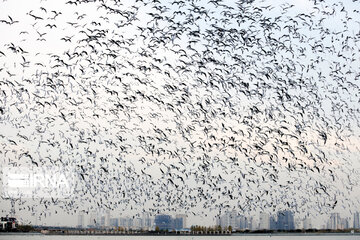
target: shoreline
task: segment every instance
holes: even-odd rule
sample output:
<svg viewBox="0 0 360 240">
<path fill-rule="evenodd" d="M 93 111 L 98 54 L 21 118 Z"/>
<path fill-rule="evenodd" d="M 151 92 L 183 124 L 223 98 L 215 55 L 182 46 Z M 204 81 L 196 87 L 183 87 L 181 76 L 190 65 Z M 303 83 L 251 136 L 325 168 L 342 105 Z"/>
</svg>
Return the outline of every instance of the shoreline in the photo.
<svg viewBox="0 0 360 240">
<path fill-rule="evenodd" d="M 258 236 L 271 236 L 269 235 L 278 236 L 329 236 L 333 235 L 342 236 L 360 236 L 360 233 L 353 233 L 331 232 L 327 232 L 311 233 L 301 232 L 297 233 L 287 232 L 278 232 L 276 233 L 234 233 L 230 236 L 253 236 L 251 235 Z"/>
<path fill-rule="evenodd" d="M 86 233 L 82 233 L 60 232 L 46 232 L 48 233 L 40 232 L 0 232 L 0 235 L 43 235 L 52 236 L 56 235 L 73 236 L 157 236 L 161 237 L 177 236 L 211 236 L 215 237 L 222 236 L 235 236 L 233 237 L 240 236 L 360 236 L 360 233 L 352 233 L 330 232 L 312 233 L 300 232 L 296 233 L 288 232 L 266 233 L 235 233 L 229 234 L 231 233 L 225 234 L 205 234 L 207 233 L 199 234 L 191 233 L 177 234 L 165 233 L 167 234 L 161 233 L 162 234 L 150 233 L 104 233 L 100 232 Z"/>
</svg>

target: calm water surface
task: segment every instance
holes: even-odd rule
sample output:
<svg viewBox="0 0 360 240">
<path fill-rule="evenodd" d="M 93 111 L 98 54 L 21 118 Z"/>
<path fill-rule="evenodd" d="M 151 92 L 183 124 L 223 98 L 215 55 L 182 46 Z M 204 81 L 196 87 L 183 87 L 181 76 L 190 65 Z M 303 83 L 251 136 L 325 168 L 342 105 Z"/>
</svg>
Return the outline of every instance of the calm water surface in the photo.
<svg viewBox="0 0 360 240">
<path fill-rule="evenodd" d="M 116 240 L 167 240 L 204 240 L 208 239 L 215 240 L 219 239 L 224 240 L 261 240 L 265 239 L 272 240 L 284 240 L 288 239 L 303 240 L 353 240 L 360 240 L 360 235 L 319 235 L 315 236 L 297 235 L 281 235 L 283 236 L 275 235 L 270 236 L 264 235 L 228 236 L 57 236 L 35 235 L 0 235 L 0 240 L 59 240 Z"/>
</svg>

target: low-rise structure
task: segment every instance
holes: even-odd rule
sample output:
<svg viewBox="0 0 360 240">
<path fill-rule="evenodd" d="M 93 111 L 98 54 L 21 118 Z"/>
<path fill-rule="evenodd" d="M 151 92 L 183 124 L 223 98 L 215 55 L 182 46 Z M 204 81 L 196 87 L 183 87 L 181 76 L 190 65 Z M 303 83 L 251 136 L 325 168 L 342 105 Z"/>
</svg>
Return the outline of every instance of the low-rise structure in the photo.
<svg viewBox="0 0 360 240">
<path fill-rule="evenodd" d="M 16 219 L 17 218 L 11 217 L 1 217 L 0 226 L 0 230 L 3 231 L 12 231 L 16 229 L 18 225 L 18 223 Z"/>
</svg>

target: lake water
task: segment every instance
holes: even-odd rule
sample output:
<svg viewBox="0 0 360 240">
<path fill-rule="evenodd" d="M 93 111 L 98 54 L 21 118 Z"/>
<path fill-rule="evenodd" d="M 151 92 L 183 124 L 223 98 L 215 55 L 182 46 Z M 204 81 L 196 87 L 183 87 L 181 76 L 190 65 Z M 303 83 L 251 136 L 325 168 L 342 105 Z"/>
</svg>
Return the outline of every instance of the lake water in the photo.
<svg viewBox="0 0 360 240">
<path fill-rule="evenodd" d="M 0 240 L 60 240 L 116 240 L 169 240 L 204 240 L 208 239 L 215 240 L 219 239 L 222 240 L 261 240 L 265 239 L 272 240 L 285 240 L 289 239 L 293 240 L 360 240 L 360 235 L 342 235 L 337 235 L 297 235 L 255 235 L 233 236 L 66 236 L 60 235 L 56 236 L 44 235 L 0 235 Z"/>
</svg>

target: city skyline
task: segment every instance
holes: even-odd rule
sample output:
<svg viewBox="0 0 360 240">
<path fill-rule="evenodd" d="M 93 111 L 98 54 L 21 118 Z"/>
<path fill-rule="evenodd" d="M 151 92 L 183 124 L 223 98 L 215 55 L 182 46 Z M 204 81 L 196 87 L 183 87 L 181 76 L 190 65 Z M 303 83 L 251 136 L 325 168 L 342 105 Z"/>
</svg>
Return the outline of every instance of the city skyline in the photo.
<svg viewBox="0 0 360 240">
<path fill-rule="evenodd" d="M 187 1 L 169 0 L 64 0 L 0 1 L 0 32 L 4 33 L 0 40 L 0 213 L 4 215 L 12 215 L 32 224 L 65 224 L 76 225 L 77 221 L 107 225 L 119 223 L 113 216 L 129 216 L 134 219 L 141 218 L 143 211 L 153 217 L 162 214 L 186 214 L 186 226 L 201 223 L 210 227 L 218 221 L 234 225 L 290 228 L 301 223 L 308 226 L 337 228 L 360 224 L 356 213 L 360 208 L 360 69 L 360 15 L 358 1 L 338 0 L 247 0 L 241 1 L 205 0 Z M 77 219 L 78 213 L 86 213 L 86 219 Z M 103 212 L 101 217 L 93 211 Z"/>
<path fill-rule="evenodd" d="M 246 215 L 240 214 L 233 210 L 216 217 L 213 222 L 213 224 L 204 224 L 202 225 L 188 217 L 186 214 L 165 214 L 151 215 L 148 213 L 137 214 L 136 216 L 118 216 L 110 211 L 104 211 L 100 210 L 87 214 L 85 213 L 76 215 L 76 219 L 72 217 L 74 224 L 67 225 L 57 224 L 44 224 L 44 226 L 56 226 L 75 227 L 88 228 L 107 228 L 122 227 L 125 229 L 130 229 L 155 230 L 156 224 L 156 216 L 168 216 L 174 220 L 178 218 L 182 218 L 181 225 L 182 223 L 183 228 L 189 228 L 197 225 L 209 227 L 221 226 L 224 230 L 231 226 L 233 230 L 285 230 L 308 229 L 326 229 L 337 230 L 353 228 L 360 229 L 359 223 L 360 221 L 360 212 L 354 212 L 351 217 L 345 217 L 338 213 L 330 213 L 325 216 L 325 221 L 318 225 L 313 223 L 313 219 L 309 217 L 299 218 L 289 210 L 282 210 L 274 214 L 263 212 L 257 215 Z M 279 216 L 283 217 L 280 224 L 279 221 Z M 288 223 L 292 224 L 291 226 L 283 227 Z M 178 229 L 175 227 L 170 227 L 167 229 Z M 203 217 L 202 220 L 207 219 Z M 186 223 L 191 222 L 191 224 Z"/>
</svg>

